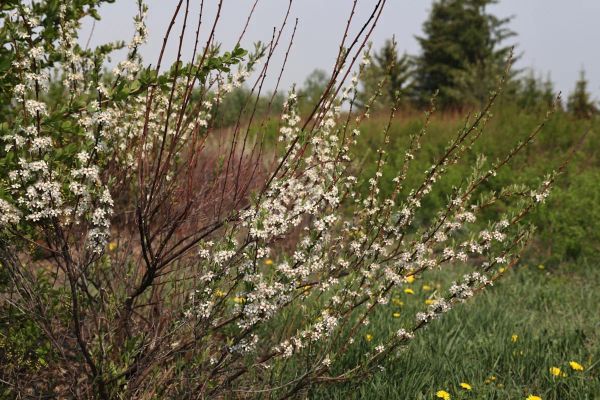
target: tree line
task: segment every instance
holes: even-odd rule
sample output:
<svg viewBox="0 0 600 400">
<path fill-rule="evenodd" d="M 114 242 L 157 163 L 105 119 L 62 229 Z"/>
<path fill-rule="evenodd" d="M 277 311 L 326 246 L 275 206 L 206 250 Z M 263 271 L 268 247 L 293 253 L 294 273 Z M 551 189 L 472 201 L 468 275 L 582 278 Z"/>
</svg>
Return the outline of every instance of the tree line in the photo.
<svg viewBox="0 0 600 400">
<path fill-rule="evenodd" d="M 478 107 L 486 102 L 491 91 L 498 87 L 500 77 L 506 77 L 505 91 L 509 93 L 508 97 L 521 108 L 529 110 L 548 109 L 556 100 L 554 85 L 549 76 L 544 78 L 536 75 L 533 71 L 514 70 L 504 73 L 513 45 L 506 42 L 517 34 L 508 27 L 512 17 L 500 18 L 492 14 L 488 8 L 498 0 L 437 0 L 433 4 L 428 18 L 423 25 L 423 36 L 416 36 L 421 49 L 418 55 L 401 54 L 394 39 L 387 40 L 381 48 L 372 54 L 371 61 L 361 76 L 361 90 L 358 101 L 363 107 L 375 96 L 375 101 L 370 105 L 374 109 L 385 109 L 393 105 L 420 109 L 427 106 L 433 93 L 437 93 L 437 104 L 442 110 L 457 111 Z M 597 105 L 588 90 L 588 84 L 583 70 L 564 106 L 559 101 L 558 106 L 581 118 L 590 117 L 598 111 Z M 309 104 L 329 79 L 324 71 L 316 70 L 308 78 L 300 91 L 300 98 Z"/>
<path fill-rule="evenodd" d="M 504 78 L 502 102 L 512 104 L 521 110 L 529 112 L 544 112 L 554 107 L 564 110 L 577 118 L 590 118 L 599 112 L 598 103 L 589 92 L 587 80 L 583 68 L 572 91 L 562 100 L 557 98 L 557 92 L 550 76 L 544 76 L 531 69 L 506 69 L 510 58 L 515 61 L 521 56 L 513 54 L 514 43 L 510 41 L 518 35 L 509 27 L 512 17 L 500 18 L 491 13 L 490 7 L 499 0 L 434 0 L 428 19 L 423 23 L 423 35 L 417 37 L 421 52 L 415 55 L 399 52 L 395 38 L 387 39 L 382 47 L 371 52 L 370 61 L 360 75 L 359 91 L 355 104 L 360 108 L 375 112 L 387 110 L 391 107 L 420 110 L 428 107 L 431 97 L 435 92 L 437 108 L 450 112 L 462 112 L 479 108 L 486 103 L 491 92 L 499 88 L 499 79 Z M 303 114 L 309 113 L 320 98 L 329 81 L 329 73 L 316 68 L 297 89 L 299 108 Z M 215 123 L 220 126 L 230 126 L 240 115 L 240 110 L 249 108 L 244 106 L 252 95 L 247 87 L 239 87 L 233 92 L 216 111 Z M 255 104 L 257 116 L 281 112 L 285 99 L 284 93 L 268 94 L 258 98 Z"/>
</svg>

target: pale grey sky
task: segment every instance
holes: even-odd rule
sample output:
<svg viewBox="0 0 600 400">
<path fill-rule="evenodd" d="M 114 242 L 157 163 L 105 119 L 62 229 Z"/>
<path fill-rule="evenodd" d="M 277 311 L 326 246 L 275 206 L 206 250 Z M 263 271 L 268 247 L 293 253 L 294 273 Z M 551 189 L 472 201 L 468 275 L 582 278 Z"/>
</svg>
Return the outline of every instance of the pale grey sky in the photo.
<svg viewBox="0 0 600 400">
<path fill-rule="evenodd" d="M 582 67 L 586 70 L 590 90 L 596 99 L 600 99 L 600 0 L 501 0 L 490 10 L 499 17 L 514 16 L 510 26 L 518 35 L 513 41 L 517 43 L 517 53 L 523 53 L 516 66 L 520 68 L 533 68 L 538 74 L 549 75 L 566 97 L 571 91 Z M 275 58 L 273 66 L 282 59 L 295 17 L 299 17 L 299 25 L 282 83 L 285 89 L 295 82 L 301 84 L 309 73 L 316 68 L 330 70 L 352 4 L 351 0 L 294 0 L 287 32 L 279 49 L 279 58 Z M 415 36 L 421 34 L 422 25 L 431 7 L 432 0 L 389 0 L 373 38 L 374 48 L 379 48 L 385 39 L 395 35 L 400 51 L 416 54 L 420 51 Z M 131 20 L 136 11 L 135 0 L 118 0 L 113 4 L 104 6 L 101 12 L 104 21 L 97 23 L 91 43 L 96 44 L 110 40 L 128 39 L 134 30 Z M 249 48 L 257 40 L 270 41 L 273 27 L 280 24 L 288 4 L 287 0 L 259 0 L 257 10 L 242 46 Z M 150 40 L 143 50 L 145 62 L 155 63 L 164 33 L 176 4 L 176 0 L 147 0 L 150 8 L 148 19 Z M 227 50 L 237 39 L 254 0 L 224 0 L 222 19 L 217 27 L 217 37 Z M 360 0 L 355 25 L 355 30 L 375 4 L 376 0 Z M 214 16 L 217 0 L 205 0 L 207 17 Z M 196 19 L 200 0 L 192 0 L 193 10 L 190 14 L 191 21 Z M 172 41 L 167 57 L 171 62 L 176 54 L 176 43 Z M 85 24 L 81 40 L 85 42 L 90 31 L 91 24 Z M 267 84 L 270 89 L 279 71 L 278 65 L 271 72 L 272 81 Z M 190 55 L 191 42 L 188 42 L 184 54 Z M 211 21 L 207 18 L 204 25 L 208 26 Z"/>
</svg>

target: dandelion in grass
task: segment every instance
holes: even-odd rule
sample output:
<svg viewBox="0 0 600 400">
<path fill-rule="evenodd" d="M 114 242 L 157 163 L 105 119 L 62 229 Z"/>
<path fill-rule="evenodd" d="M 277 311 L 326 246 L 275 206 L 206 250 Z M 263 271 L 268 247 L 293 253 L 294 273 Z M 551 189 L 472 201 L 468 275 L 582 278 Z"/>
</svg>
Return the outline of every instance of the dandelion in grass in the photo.
<svg viewBox="0 0 600 400">
<path fill-rule="evenodd" d="M 365 339 L 367 342 L 371 342 L 373 339 L 373 335 L 369 333 L 365 335 Z"/>
<path fill-rule="evenodd" d="M 426 305 L 431 305 L 435 304 L 436 301 L 433 299 L 427 299 L 424 301 Z"/>
<path fill-rule="evenodd" d="M 530 395 L 525 399 L 528 400 L 541 400 L 543 399 L 539 396 L 535 395 Z"/>
<path fill-rule="evenodd" d="M 398 318 L 402 315 L 398 312 L 395 312 L 391 315 L 395 318 Z"/>
<path fill-rule="evenodd" d="M 518 340 L 519 336 L 517 334 L 513 334 L 511 337 L 511 341 L 514 343 L 516 343 Z"/>
<path fill-rule="evenodd" d="M 405 290 L 404 288 L 404 293 L 411 295 L 413 295 L 415 293 L 414 290 L 410 289 L 411 288 L 406 288 Z"/>
<path fill-rule="evenodd" d="M 109 243 L 108 247 L 109 251 L 113 252 L 114 251 L 116 250 L 118 246 L 116 242 L 114 241 L 113 241 Z"/>
<path fill-rule="evenodd" d="M 430 291 L 434 289 L 429 285 L 426 284 L 422 286 L 422 290 L 428 292 L 426 291 Z"/>
<path fill-rule="evenodd" d="M 564 377 L 567 375 L 558 367 L 551 367 L 549 370 L 550 374 L 556 377 Z"/>
<path fill-rule="evenodd" d="M 463 389 L 468 391 L 472 390 L 472 386 L 470 384 L 463 382 L 462 382 L 458 385 Z"/>
<path fill-rule="evenodd" d="M 444 390 L 440 390 L 436 392 L 436 397 L 445 400 L 450 400 L 451 398 L 450 394 L 446 391 Z"/>
<path fill-rule="evenodd" d="M 264 263 L 264 264 L 269 266 L 273 264 L 273 260 L 269 258 L 265 260 Z"/>
<path fill-rule="evenodd" d="M 583 371 L 584 369 L 584 367 L 582 365 L 575 361 L 570 361 L 569 364 L 572 370 L 577 371 Z"/>
<path fill-rule="evenodd" d="M 398 298 L 396 297 L 392 299 L 392 304 L 396 306 L 400 306 L 399 307 L 404 305 L 403 301 L 402 301 Z"/>
<path fill-rule="evenodd" d="M 414 275 L 409 275 L 411 276 L 406 277 L 405 281 L 410 284 L 411 284 L 415 281 L 416 277 L 415 279 Z"/>
</svg>

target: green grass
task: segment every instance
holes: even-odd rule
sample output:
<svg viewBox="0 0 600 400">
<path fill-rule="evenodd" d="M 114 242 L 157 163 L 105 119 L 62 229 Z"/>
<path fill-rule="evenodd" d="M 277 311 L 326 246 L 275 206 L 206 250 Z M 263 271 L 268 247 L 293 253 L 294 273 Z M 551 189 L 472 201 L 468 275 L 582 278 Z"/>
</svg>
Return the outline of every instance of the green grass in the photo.
<svg viewBox="0 0 600 400">
<path fill-rule="evenodd" d="M 521 266 L 484 293 L 459 306 L 418 334 L 414 341 L 382 370 L 362 382 L 319 388 L 309 394 L 310 399 L 434 399 L 436 390 L 445 390 L 451 394 L 453 399 L 524 399 L 530 394 L 541 396 L 543 400 L 584 399 L 599 399 L 600 394 L 600 270 L 595 266 L 567 266 L 551 271 L 532 266 Z M 448 282 L 445 276 L 458 271 L 437 271 L 412 283 L 415 295 L 398 294 L 405 305 L 401 306 L 390 304 L 388 310 L 373 318 L 369 331 L 374 336 L 370 343 L 363 339 L 365 346 L 377 346 L 377 332 L 409 326 L 414 312 L 432 292 L 422 291 L 423 283 L 435 287 L 436 280 Z M 548 370 L 552 367 L 560 367 L 567 377 L 553 377 Z M 585 366 L 584 372 L 573 371 L 568 364 L 573 360 Z M 472 391 L 467 391 L 459 387 L 460 381 L 472 385 Z M 393 312 L 400 312 L 401 318 L 393 318 Z M 514 343 L 511 335 L 517 335 L 518 339 Z M 351 355 L 345 360 L 353 360 Z"/>
</svg>

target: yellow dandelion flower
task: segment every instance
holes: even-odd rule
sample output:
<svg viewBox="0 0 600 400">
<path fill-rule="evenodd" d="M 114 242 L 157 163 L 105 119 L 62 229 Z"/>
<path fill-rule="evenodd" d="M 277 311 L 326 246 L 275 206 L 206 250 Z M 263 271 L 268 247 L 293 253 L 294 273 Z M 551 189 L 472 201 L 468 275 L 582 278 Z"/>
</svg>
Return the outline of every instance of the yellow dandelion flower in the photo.
<svg viewBox="0 0 600 400">
<path fill-rule="evenodd" d="M 517 334 L 513 334 L 511 337 L 511 341 L 514 343 L 516 343 L 518 340 L 519 336 Z"/>
<path fill-rule="evenodd" d="M 535 395 L 530 395 L 525 399 L 528 400 L 541 400 L 543 399 L 539 396 Z"/>
<path fill-rule="evenodd" d="M 399 318 L 401 314 L 399 312 L 395 312 L 392 314 L 394 318 Z"/>
<path fill-rule="evenodd" d="M 396 297 L 392 299 L 392 301 L 393 305 L 398 306 L 402 306 L 405 304 L 398 298 Z"/>
<path fill-rule="evenodd" d="M 570 361 L 569 364 L 572 369 L 576 371 L 583 371 L 584 369 L 584 367 L 582 365 L 575 361 Z"/>
<path fill-rule="evenodd" d="M 219 289 L 217 289 L 214 294 L 215 294 L 216 297 L 224 297 L 226 294 L 227 293 Z"/>
<path fill-rule="evenodd" d="M 422 286 L 422 290 L 425 291 L 431 291 L 433 288 L 430 286 L 426 284 Z"/>
<path fill-rule="evenodd" d="M 462 382 L 458 385 L 462 388 L 466 390 L 472 390 L 472 386 L 470 384 L 463 382 Z"/>
<path fill-rule="evenodd" d="M 233 301 L 238 304 L 242 304 L 245 303 L 245 298 L 236 296 L 236 297 L 233 298 Z"/>
<path fill-rule="evenodd" d="M 407 277 L 406 276 L 405 281 L 410 284 L 414 282 L 415 280 L 415 279 L 414 275 L 411 275 Z"/>
<path fill-rule="evenodd" d="M 451 398 L 450 394 L 446 391 L 444 390 L 440 390 L 436 392 L 436 397 L 445 400 L 450 400 Z"/>
<path fill-rule="evenodd" d="M 111 252 L 117 249 L 118 246 L 116 242 L 114 241 L 113 241 L 109 243 L 108 246 L 109 251 L 111 251 Z"/>
<path fill-rule="evenodd" d="M 490 381 L 495 381 L 496 379 L 497 378 L 493 375 L 489 377 Z"/>
<path fill-rule="evenodd" d="M 404 293 L 408 294 L 412 294 L 410 295 L 414 294 L 414 291 L 412 289 L 408 288 L 406 288 L 405 290 L 404 288 Z"/>
<path fill-rule="evenodd" d="M 550 374 L 554 376 L 560 376 L 562 371 L 561 370 L 560 368 L 556 367 L 551 367 L 549 370 Z"/>
<path fill-rule="evenodd" d="M 431 305 L 435 304 L 435 300 L 431 299 L 426 299 L 425 302 L 426 305 Z"/>
<path fill-rule="evenodd" d="M 273 260 L 269 258 L 265 260 L 264 263 L 266 265 L 271 265 L 273 264 Z"/>
<path fill-rule="evenodd" d="M 545 266 L 543 264 L 539 264 L 541 265 L 538 265 L 538 269 L 543 270 L 545 269 Z"/>
<path fill-rule="evenodd" d="M 506 270 L 506 268 L 502 267 L 498 269 L 499 274 L 500 273 L 504 273 Z"/>
<path fill-rule="evenodd" d="M 365 340 L 368 342 L 372 341 L 373 337 L 373 335 L 368 333 L 368 334 L 365 335 Z"/>
</svg>

